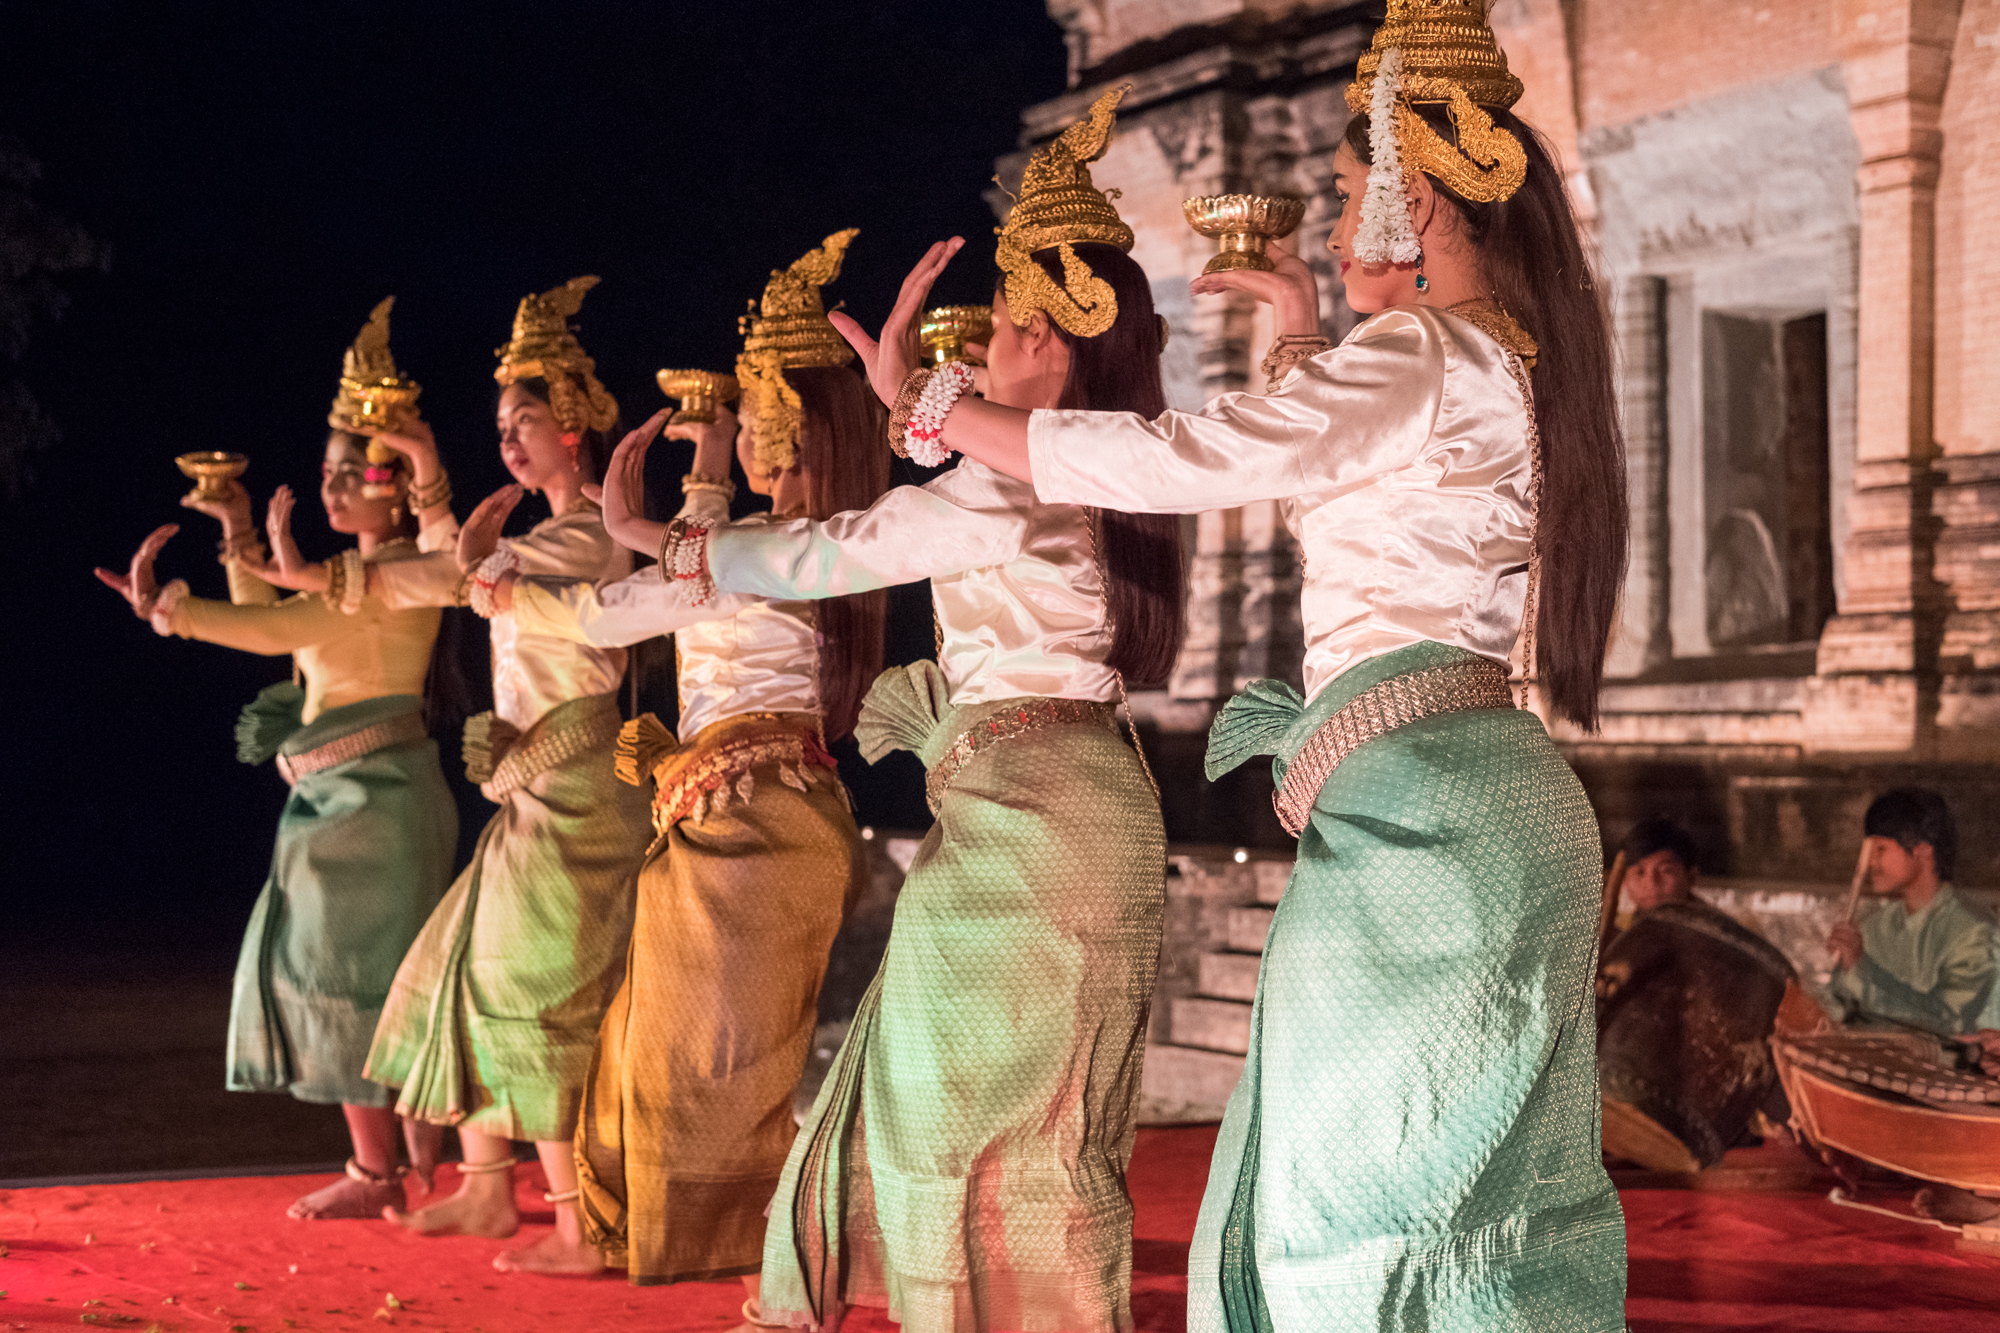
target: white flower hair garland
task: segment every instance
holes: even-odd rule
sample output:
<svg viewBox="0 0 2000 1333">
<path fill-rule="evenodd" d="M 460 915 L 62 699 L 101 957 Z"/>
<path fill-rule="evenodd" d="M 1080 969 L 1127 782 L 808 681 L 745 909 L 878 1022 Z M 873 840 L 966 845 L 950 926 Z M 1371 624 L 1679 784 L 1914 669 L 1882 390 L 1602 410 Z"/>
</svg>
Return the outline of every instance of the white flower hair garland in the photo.
<svg viewBox="0 0 2000 1333">
<path fill-rule="evenodd" d="M 1368 184 L 1361 205 L 1361 219 L 1355 242 L 1355 258 L 1367 263 L 1415 263 L 1421 261 L 1422 249 L 1410 222 L 1396 123 L 1396 111 L 1401 92 L 1401 52 L 1393 47 L 1382 50 L 1370 94 L 1370 121 L 1369 140 L 1372 160 Z"/>
</svg>

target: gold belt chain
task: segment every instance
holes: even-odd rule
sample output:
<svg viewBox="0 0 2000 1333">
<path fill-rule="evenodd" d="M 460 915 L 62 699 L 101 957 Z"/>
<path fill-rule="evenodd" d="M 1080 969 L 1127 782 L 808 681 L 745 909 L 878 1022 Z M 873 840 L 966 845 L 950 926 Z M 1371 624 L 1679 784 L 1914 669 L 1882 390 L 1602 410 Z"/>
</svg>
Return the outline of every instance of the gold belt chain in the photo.
<svg viewBox="0 0 2000 1333">
<path fill-rule="evenodd" d="M 413 711 L 367 726 L 296 755 L 277 754 L 275 766 L 288 783 L 294 785 L 305 776 L 355 760 L 373 752 L 393 745 L 424 738 L 428 733 L 421 715 Z"/>
<path fill-rule="evenodd" d="M 1035 698 L 1012 709 L 987 717 L 959 734 L 926 778 L 926 800 L 934 816 L 938 813 L 944 794 L 956 775 L 975 755 L 999 743 L 1056 724 L 1100 724 L 1116 731 L 1113 707 L 1108 703 L 1060 698 Z"/>
<path fill-rule="evenodd" d="M 1281 824 L 1296 838 L 1307 825 L 1320 791 L 1337 766 L 1358 747 L 1406 724 L 1427 717 L 1472 710 L 1515 707 L 1505 667 L 1484 659 L 1393 676 L 1361 692 L 1319 726 L 1287 767 L 1283 783 L 1272 799 Z"/>
</svg>

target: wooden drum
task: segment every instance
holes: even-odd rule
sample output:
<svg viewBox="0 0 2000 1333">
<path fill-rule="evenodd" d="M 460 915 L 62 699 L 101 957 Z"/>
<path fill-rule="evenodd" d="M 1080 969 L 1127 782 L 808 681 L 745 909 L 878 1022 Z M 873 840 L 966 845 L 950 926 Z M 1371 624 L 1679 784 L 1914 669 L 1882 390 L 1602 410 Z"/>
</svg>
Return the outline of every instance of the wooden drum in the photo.
<svg viewBox="0 0 2000 1333">
<path fill-rule="evenodd" d="M 1605 1151 L 1658 1171 L 1693 1172 L 1713 1165 L 1744 1130 L 1752 1113 L 1762 1105 L 1777 1080 L 1767 1040 L 1793 970 L 1783 954 L 1759 935 L 1699 902 L 1667 904 L 1643 913 L 1606 948 L 1600 971 L 1597 1046 Z"/>
</svg>

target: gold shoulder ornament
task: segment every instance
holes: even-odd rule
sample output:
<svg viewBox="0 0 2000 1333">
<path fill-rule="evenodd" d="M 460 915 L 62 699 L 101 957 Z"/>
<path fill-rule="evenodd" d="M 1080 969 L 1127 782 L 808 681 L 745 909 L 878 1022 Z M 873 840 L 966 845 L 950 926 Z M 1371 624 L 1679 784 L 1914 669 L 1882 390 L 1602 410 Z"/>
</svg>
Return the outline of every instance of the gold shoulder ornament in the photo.
<svg viewBox="0 0 2000 1333">
<path fill-rule="evenodd" d="M 1074 337 L 1096 337 L 1111 329 L 1118 316 L 1115 292 L 1072 248 L 1077 243 L 1102 243 L 1130 252 L 1135 238 L 1110 201 L 1115 194 L 1096 189 L 1087 164 L 1102 157 L 1111 139 L 1117 105 L 1130 89 L 1129 83 L 1106 92 L 1092 104 L 1089 114 L 1032 156 L 1024 174 L 1020 195 L 999 233 L 996 261 L 1004 275 L 1003 292 L 1012 318 L 1020 323 L 1038 309 Z M 1037 251 L 1057 248 L 1063 267 L 1063 282 L 1056 283 L 1032 257 Z"/>
<path fill-rule="evenodd" d="M 859 231 L 853 227 L 835 233 L 784 270 L 774 270 L 762 296 L 738 322 L 746 343 L 736 363 L 736 378 L 750 417 L 754 456 L 760 468 L 770 473 L 789 469 L 796 461 L 802 406 L 796 390 L 785 380 L 784 369 L 846 365 L 855 353 L 827 318 L 820 289 L 839 276 L 847 248 Z"/>
<path fill-rule="evenodd" d="M 1501 202 L 1511 197 L 1526 179 L 1526 155 L 1516 136 L 1494 125 L 1487 107 L 1510 108 L 1523 93 L 1522 83 L 1511 72 L 1485 17 L 1483 0 L 1389 0 L 1386 17 L 1357 65 L 1356 79 L 1345 95 L 1351 111 L 1369 115 L 1374 166 L 1386 173 L 1427 172 L 1471 202 Z M 1416 241 L 1409 226 L 1401 181 L 1388 177 L 1379 191 L 1372 176 L 1356 241 L 1356 257 L 1366 262 L 1410 262 Z M 1459 138 L 1450 145 L 1414 108 L 1426 104 L 1445 106 Z"/>
<path fill-rule="evenodd" d="M 524 379 L 542 378 L 548 385 L 550 406 L 569 444 L 587 429 L 608 430 L 616 423 L 619 405 L 594 374 L 594 360 L 586 354 L 569 323 L 579 311 L 586 293 L 601 281 L 597 276 L 581 276 L 539 295 L 524 297 L 518 308 L 510 341 L 495 351 L 500 360 L 494 378 L 503 386 Z"/>
</svg>

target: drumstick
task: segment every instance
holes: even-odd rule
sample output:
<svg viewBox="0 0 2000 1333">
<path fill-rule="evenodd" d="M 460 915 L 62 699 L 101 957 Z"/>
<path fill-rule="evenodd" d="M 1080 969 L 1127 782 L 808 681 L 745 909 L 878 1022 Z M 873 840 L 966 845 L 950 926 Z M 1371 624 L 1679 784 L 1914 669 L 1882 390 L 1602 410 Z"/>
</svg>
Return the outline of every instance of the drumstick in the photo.
<svg viewBox="0 0 2000 1333">
<path fill-rule="evenodd" d="M 1854 874 L 1847 897 L 1845 907 L 1841 915 L 1842 919 L 1851 923 L 1858 906 L 1858 899 L 1866 879 L 1869 866 L 1869 850 L 1866 836 L 1864 835 Z"/>
<path fill-rule="evenodd" d="M 1605 877 L 1599 918 L 1598 939 L 1600 952 L 1614 920 L 1624 877 L 1628 869 L 1627 854 L 1621 849 L 1615 856 L 1612 864 Z"/>
</svg>

